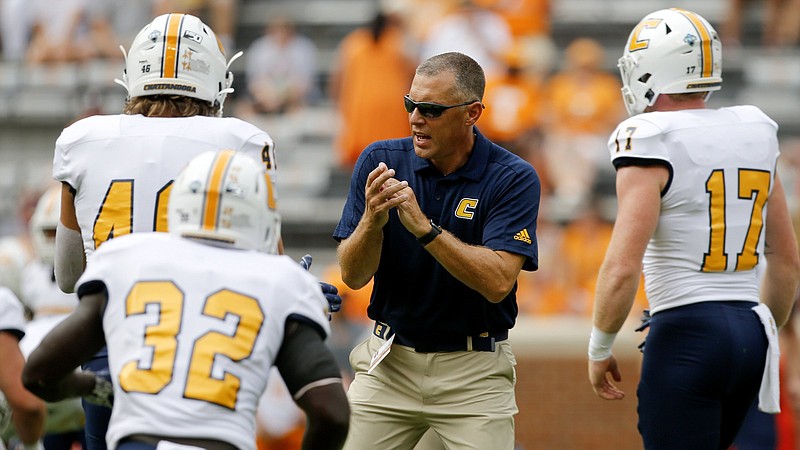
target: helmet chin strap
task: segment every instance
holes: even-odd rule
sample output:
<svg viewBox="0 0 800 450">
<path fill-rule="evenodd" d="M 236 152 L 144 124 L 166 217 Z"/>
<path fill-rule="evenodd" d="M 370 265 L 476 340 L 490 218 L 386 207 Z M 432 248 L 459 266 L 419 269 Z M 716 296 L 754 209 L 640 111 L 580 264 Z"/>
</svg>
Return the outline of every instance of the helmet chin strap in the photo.
<svg viewBox="0 0 800 450">
<path fill-rule="evenodd" d="M 227 95 L 234 92 L 234 89 L 232 87 L 234 75 L 230 68 L 233 62 L 243 55 L 243 51 L 239 51 L 231 57 L 226 66 L 226 78 L 225 87 L 219 91 L 219 92 L 216 96 L 214 103 L 219 105 L 218 117 L 222 117 L 223 107 L 225 99 Z"/>
<path fill-rule="evenodd" d="M 127 74 L 126 69 L 123 69 L 123 75 L 121 80 L 116 78 L 114 80 L 115 83 L 120 85 L 124 87 L 128 93 L 128 98 L 130 98 L 130 90 L 128 86 L 128 78 Z M 124 67 L 127 67 L 127 59 L 128 55 L 124 47 L 120 44 L 119 48 L 123 54 L 125 65 Z"/>
</svg>

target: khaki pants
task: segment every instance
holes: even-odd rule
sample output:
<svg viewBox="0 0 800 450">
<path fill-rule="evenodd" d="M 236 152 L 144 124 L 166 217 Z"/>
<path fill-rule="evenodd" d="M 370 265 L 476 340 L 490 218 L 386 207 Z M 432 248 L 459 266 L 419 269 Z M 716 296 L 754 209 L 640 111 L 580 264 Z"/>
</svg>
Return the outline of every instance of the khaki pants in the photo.
<svg viewBox="0 0 800 450">
<path fill-rule="evenodd" d="M 508 340 L 498 343 L 495 352 L 465 352 L 418 353 L 412 348 L 394 344 L 388 356 L 368 375 L 367 371 L 371 357 L 385 341 L 374 335 L 354 348 L 350 355 L 350 362 L 356 374 L 348 392 L 352 412 L 350 430 L 345 446 L 345 450 L 360 450 L 374 448 L 411 450 L 429 428 L 439 436 L 445 449 L 483 449 L 510 450 L 514 448 L 514 416 L 518 411 L 515 400 L 516 362 Z"/>
</svg>

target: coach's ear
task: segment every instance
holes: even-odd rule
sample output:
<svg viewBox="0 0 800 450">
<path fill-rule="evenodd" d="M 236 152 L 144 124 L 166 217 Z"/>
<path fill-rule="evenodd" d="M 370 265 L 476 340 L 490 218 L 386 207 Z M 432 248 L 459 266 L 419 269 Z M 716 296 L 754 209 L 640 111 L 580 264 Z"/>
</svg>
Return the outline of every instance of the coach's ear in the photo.
<svg viewBox="0 0 800 450">
<path fill-rule="evenodd" d="M 468 115 L 466 120 L 465 125 L 470 126 L 474 125 L 478 120 L 481 115 L 483 110 L 485 107 L 482 102 L 476 102 L 467 106 L 467 111 Z"/>
</svg>

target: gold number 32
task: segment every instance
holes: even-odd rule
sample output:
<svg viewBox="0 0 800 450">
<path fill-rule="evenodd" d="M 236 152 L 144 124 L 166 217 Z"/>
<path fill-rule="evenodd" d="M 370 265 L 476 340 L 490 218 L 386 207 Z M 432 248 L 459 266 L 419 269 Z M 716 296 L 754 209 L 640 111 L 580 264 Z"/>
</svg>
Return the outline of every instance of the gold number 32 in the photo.
<svg viewBox="0 0 800 450">
<path fill-rule="evenodd" d="M 764 208 L 767 202 L 771 179 L 770 171 L 747 169 L 738 169 L 738 199 L 745 200 L 752 200 L 753 206 L 750 215 L 749 226 L 741 250 L 737 255 L 734 271 L 751 270 L 758 262 L 757 246 L 764 225 L 763 214 Z M 706 182 L 706 191 L 710 197 L 709 208 L 710 228 L 709 251 L 704 254 L 702 272 L 719 272 L 727 270 L 728 255 L 725 251 L 726 229 L 726 198 L 724 172 L 721 168 L 712 171 Z"/>
<path fill-rule="evenodd" d="M 258 335 L 264 320 L 264 314 L 255 298 L 228 290 L 221 290 L 205 298 L 203 316 L 216 318 L 224 322 L 228 315 L 236 316 L 239 321 L 232 336 L 211 330 L 193 341 L 183 397 L 212 403 L 234 410 L 241 382 L 240 378 L 230 373 L 224 373 L 220 379 L 212 375 L 215 360 L 220 356 L 236 363 L 251 356 Z M 126 299 L 126 316 L 145 314 L 148 305 L 156 305 L 159 310 L 157 323 L 147 326 L 144 331 L 144 344 L 152 349 L 152 362 L 148 364 L 140 360 L 127 361 L 119 373 L 119 385 L 127 392 L 157 394 L 174 380 L 179 331 L 191 325 L 182 322 L 184 294 L 176 284 L 170 281 L 142 281 L 135 284 Z"/>
</svg>

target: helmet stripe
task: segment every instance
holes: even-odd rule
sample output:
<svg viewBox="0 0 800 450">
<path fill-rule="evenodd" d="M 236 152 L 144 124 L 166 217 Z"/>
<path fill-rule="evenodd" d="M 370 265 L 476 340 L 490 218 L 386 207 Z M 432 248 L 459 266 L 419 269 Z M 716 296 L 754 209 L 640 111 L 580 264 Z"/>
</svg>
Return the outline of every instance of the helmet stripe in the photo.
<svg viewBox="0 0 800 450">
<path fill-rule="evenodd" d="M 690 11 L 674 8 L 674 10 L 687 18 L 693 25 L 700 36 L 701 42 L 702 72 L 702 77 L 711 77 L 713 72 L 712 36 L 708 29 L 700 18 L 694 13 Z"/>
<path fill-rule="evenodd" d="M 180 30 L 183 22 L 184 14 L 170 14 L 166 25 L 162 63 L 162 78 L 177 78 L 177 72 Z"/>
<path fill-rule="evenodd" d="M 202 221 L 202 229 L 215 230 L 218 226 L 218 219 L 223 190 L 222 184 L 232 159 L 234 155 L 234 151 L 222 151 L 216 155 L 209 176 L 203 210 Z"/>
</svg>

